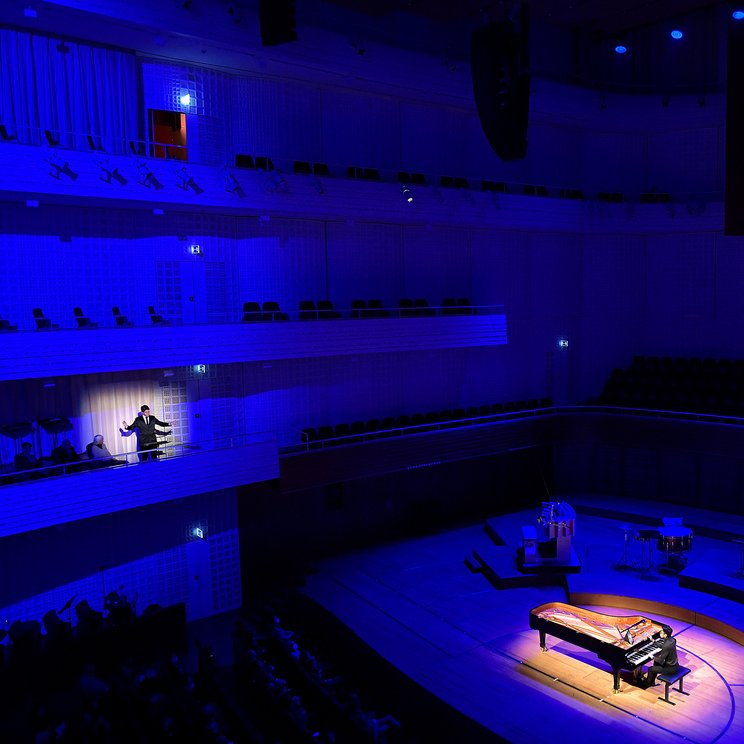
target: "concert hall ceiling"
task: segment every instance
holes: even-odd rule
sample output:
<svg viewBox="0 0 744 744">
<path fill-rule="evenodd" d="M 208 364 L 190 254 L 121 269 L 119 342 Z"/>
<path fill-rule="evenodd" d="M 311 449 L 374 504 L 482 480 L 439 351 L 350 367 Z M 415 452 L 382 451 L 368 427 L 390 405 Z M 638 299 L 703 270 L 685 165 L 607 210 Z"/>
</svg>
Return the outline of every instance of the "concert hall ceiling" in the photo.
<svg viewBox="0 0 744 744">
<path fill-rule="evenodd" d="M 724 3 L 707 0 L 626 0 L 529 0 L 528 4 L 533 18 L 556 26 L 567 27 L 576 27 L 603 34 L 617 33 L 656 23 L 663 20 L 678 18 L 695 11 L 719 6 Z M 486 12 L 501 13 L 514 2 L 489 2 L 485 0 L 379 0 L 325 0 L 329 3 L 373 16 L 382 16 L 397 12 L 406 12 L 438 21 L 480 20 Z"/>
</svg>

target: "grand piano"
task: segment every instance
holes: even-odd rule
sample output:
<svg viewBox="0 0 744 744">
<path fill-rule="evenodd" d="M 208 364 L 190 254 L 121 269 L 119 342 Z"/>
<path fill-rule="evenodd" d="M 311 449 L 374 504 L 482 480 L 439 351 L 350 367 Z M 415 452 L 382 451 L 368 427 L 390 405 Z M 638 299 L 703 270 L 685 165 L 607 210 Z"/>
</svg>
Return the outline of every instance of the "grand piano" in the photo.
<svg viewBox="0 0 744 744">
<path fill-rule="evenodd" d="M 594 652 L 612 668 L 615 694 L 620 690 L 620 669 L 633 671 L 648 661 L 660 650 L 662 642 L 660 636 L 662 625 L 644 616 L 618 616 L 600 613 L 559 602 L 549 602 L 532 609 L 529 618 L 530 628 L 539 630 L 541 650 L 547 651 L 546 638 L 548 634 Z"/>
</svg>

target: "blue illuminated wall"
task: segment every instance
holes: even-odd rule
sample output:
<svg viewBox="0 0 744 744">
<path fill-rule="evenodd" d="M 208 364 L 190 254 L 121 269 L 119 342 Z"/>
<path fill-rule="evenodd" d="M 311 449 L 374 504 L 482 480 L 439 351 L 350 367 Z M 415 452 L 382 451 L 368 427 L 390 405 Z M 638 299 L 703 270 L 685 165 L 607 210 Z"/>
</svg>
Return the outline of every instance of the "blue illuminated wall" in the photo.
<svg viewBox="0 0 744 744">
<path fill-rule="evenodd" d="M 303 427 L 551 395 L 559 403 L 582 402 L 597 394 L 610 370 L 637 354 L 738 356 L 744 310 L 739 278 L 744 270 L 744 243 L 721 235 L 723 100 L 712 95 L 702 109 L 697 99 L 655 100 L 595 93 L 536 80 L 531 105 L 528 158 L 503 164 L 488 147 L 473 106 L 467 66 L 445 72 L 440 59 L 410 66 L 410 55 L 387 49 L 380 72 L 362 71 L 363 59 L 337 59 L 338 76 L 317 75 L 297 64 L 293 74 L 226 71 L 138 55 L 140 120 L 129 136 L 142 139 L 148 108 L 180 111 L 186 115 L 189 159 L 218 188 L 157 216 L 151 211 L 157 197 L 132 181 L 118 199 L 102 186 L 95 198 L 80 195 L 71 182 L 49 199 L 49 151 L 38 146 L 34 169 L 21 168 L 1 149 L 3 186 L 0 314 L 32 336 L 34 306 L 61 326 L 73 329 L 75 305 L 102 326 L 112 326 L 114 304 L 138 326 L 149 324 L 148 304 L 181 328 L 239 322 L 244 300 L 274 300 L 294 314 L 301 299 L 330 299 L 345 312 L 353 298 L 376 298 L 394 308 L 402 297 L 423 297 L 436 306 L 445 297 L 468 297 L 477 306 L 505 305 L 509 345 L 440 349 L 308 357 L 214 365 L 202 379 L 187 369 L 121 372 L 109 379 L 87 374 L 40 394 L 39 379 L 0 384 L 0 423 L 62 415 L 72 418 L 79 449 L 99 426 L 116 442 L 118 421 L 88 419 L 72 405 L 82 392 L 113 381 L 142 392 L 157 411 L 176 422 L 179 441 L 196 442 L 231 433 L 270 432 L 280 445 L 298 443 Z M 186 503 L 22 535 L 6 549 L 19 559 L 17 573 L 3 560 L 5 595 L 0 604 L 10 614 L 31 613 L 64 603 L 72 594 L 96 598 L 102 565 L 108 586 L 138 587 L 141 602 L 187 600 L 194 618 L 239 604 L 234 493 L 219 492 Z M 237 153 L 271 158 L 288 175 L 295 160 L 327 164 L 335 202 L 291 192 L 226 204 L 223 183 Z M 397 170 L 425 173 L 429 211 L 401 213 Z M 345 178 L 347 165 L 378 169 L 388 184 L 372 192 Z M 210 542 L 190 542 L 183 524 L 210 521 Z M 672 194 L 671 204 L 640 205 L 637 195 L 651 189 Z M 468 178 L 470 189 L 443 191 L 440 175 Z M 551 198 L 524 197 L 522 184 L 549 186 Z M 510 193 L 483 193 L 482 179 L 508 184 Z M 599 202 L 597 191 L 624 192 L 622 205 Z M 585 198 L 572 203 L 557 197 L 561 188 L 581 189 Z M 556 350 L 558 335 L 570 338 L 569 351 Z M 192 242 L 204 248 L 200 258 L 187 253 Z M 22 206 L 28 197 L 39 197 L 39 208 Z M 75 149 L 62 153 L 77 168 Z M 7 466 L 12 453 L 6 443 L 2 457 Z M 43 333 L 33 353 L 44 354 Z M 187 107 L 178 101 L 185 90 L 191 97 Z M 209 575 L 210 589 L 193 579 Z M 39 441 L 45 455 L 52 443 Z"/>
</svg>

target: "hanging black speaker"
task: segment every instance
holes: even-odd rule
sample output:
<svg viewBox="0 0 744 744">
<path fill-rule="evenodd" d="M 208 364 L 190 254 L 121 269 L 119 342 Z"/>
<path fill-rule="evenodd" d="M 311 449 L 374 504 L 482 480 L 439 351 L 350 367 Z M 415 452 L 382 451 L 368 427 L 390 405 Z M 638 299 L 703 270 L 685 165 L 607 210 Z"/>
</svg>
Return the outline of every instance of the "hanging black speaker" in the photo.
<svg viewBox="0 0 744 744">
<path fill-rule="evenodd" d="M 729 17 L 727 70 L 726 115 L 724 234 L 734 236 L 744 235 L 744 141 L 741 136 L 744 129 L 744 91 L 742 87 L 744 76 L 744 21 L 736 21 Z"/>
<path fill-rule="evenodd" d="M 529 63 L 529 11 L 526 3 L 520 3 L 517 12 L 501 20 L 492 22 L 475 30 L 471 39 L 471 65 L 475 101 L 482 128 L 492 148 L 502 160 L 509 161 L 525 158 L 527 150 L 530 84 Z"/>
<path fill-rule="evenodd" d="M 295 10 L 295 0 L 260 0 L 260 33 L 263 46 L 273 46 L 297 40 Z"/>
</svg>

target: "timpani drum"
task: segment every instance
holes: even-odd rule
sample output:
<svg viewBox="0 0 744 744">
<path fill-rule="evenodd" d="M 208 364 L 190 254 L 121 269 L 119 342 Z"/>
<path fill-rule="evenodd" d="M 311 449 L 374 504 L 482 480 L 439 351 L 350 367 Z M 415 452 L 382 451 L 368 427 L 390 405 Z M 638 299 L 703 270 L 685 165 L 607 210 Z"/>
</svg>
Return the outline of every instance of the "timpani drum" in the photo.
<svg viewBox="0 0 744 744">
<path fill-rule="evenodd" d="M 690 550 L 692 543 L 692 530 L 682 526 L 666 526 L 660 528 L 657 540 L 657 550 L 670 554 L 682 553 Z"/>
</svg>

